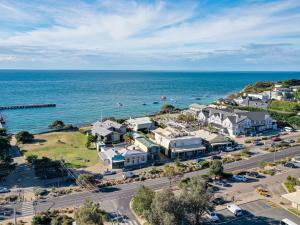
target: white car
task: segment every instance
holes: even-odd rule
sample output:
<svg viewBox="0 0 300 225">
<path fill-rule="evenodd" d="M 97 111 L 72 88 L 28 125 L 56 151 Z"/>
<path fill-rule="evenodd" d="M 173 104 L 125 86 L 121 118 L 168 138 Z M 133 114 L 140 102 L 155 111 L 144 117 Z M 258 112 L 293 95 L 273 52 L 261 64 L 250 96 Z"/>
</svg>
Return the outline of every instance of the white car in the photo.
<svg viewBox="0 0 300 225">
<path fill-rule="evenodd" d="M 236 181 L 246 182 L 248 180 L 246 176 L 240 175 L 233 175 L 233 179 L 238 180 Z"/>
<path fill-rule="evenodd" d="M 0 187 L 0 193 L 6 193 L 10 192 L 10 190 L 4 187 Z"/>
<path fill-rule="evenodd" d="M 122 175 L 123 177 L 123 179 L 131 178 L 135 176 L 135 173 L 131 171 L 129 171 L 127 172 Z"/>
<path fill-rule="evenodd" d="M 207 215 L 207 219 L 208 217 L 211 222 L 216 222 L 220 221 L 220 220 L 217 214 L 215 214 L 217 213 L 213 211 L 211 212 L 207 212 L 206 217 Z"/>
<path fill-rule="evenodd" d="M 243 212 L 241 208 L 234 204 L 230 204 L 225 207 L 236 216 L 242 216 L 243 214 Z"/>
<path fill-rule="evenodd" d="M 229 152 L 236 150 L 232 147 L 226 147 L 224 151 Z"/>
<path fill-rule="evenodd" d="M 243 144 L 239 144 L 234 147 L 236 149 L 234 150 L 239 150 L 244 149 L 244 145 Z"/>
<path fill-rule="evenodd" d="M 298 157 L 295 157 L 291 160 L 296 163 L 300 163 L 300 156 L 296 156 Z"/>
</svg>

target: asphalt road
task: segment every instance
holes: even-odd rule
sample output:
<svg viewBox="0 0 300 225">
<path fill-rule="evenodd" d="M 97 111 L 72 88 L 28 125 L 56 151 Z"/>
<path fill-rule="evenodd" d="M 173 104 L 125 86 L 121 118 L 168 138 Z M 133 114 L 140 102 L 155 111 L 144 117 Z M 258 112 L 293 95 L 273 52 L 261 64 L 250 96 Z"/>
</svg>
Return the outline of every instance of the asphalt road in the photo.
<svg viewBox="0 0 300 225">
<path fill-rule="evenodd" d="M 130 211 L 128 206 L 131 198 L 142 184 L 153 189 L 159 189 L 164 188 L 170 186 L 168 178 L 158 178 L 156 179 L 148 180 L 144 181 L 125 184 L 118 185 L 100 190 L 92 193 L 87 191 L 59 197 L 49 199 L 39 200 L 35 208 L 36 212 L 43 211 L 50 209 L 54 209 L 71 207 L 78 206 L 82 205 L 87 198 L 95 202 L 99 202 L 102 206 L 105 209 L 109 212 L 113 212 L 122 208 L 125 214 L 130 218 L 134 218 Z M 270 162 L 274 160 L 274 153 L 269 153 L 267 154 L 253 157 L 247 160 L 243 160 L 224 165 L 225 172 L 230 172 L 251 169 L 257 167 L 261 161 Z M 300 154 L 300 147 L 294 147 L 275 153 L 275 159 L 278 160 L 287 157 L 292 157 Z M 204 170 L 198 171 L 185 174 L 185 177 L 189 177 L 197 175 L 205 174 L 209 170 Z"/>
</svg>

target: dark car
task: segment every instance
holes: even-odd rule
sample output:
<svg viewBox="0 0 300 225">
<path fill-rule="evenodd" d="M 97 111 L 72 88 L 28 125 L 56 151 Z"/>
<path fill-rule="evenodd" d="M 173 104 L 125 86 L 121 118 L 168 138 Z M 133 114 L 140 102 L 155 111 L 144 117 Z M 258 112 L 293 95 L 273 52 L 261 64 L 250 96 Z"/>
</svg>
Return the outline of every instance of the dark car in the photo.
<svg viewBox="0 0 300 225">
<path fill-rule="evenodd" d="M 260 177 L 259 173 L 255 171 L 252 171 L 247 174 L 249 177 L 258 178 Z"/>
<path fill-rule="evenodd" d="M 211 156 L 211 159 L 214 160 L 221 160 L 222 158 L 223 157 L 216 155 Z"/>
<path fill-rule="evenodd" d="M 264 143 L 260 141 L 253 141 L 253 145 L 258 146 L 264 145 Z"/>
<path fill-rule="evenodd" d="M 272 140 L 273 141 L 277 142 L 282 140 L 281 139 L 280 137 L 273 137 Z"/>
<path fill-rule="evenodd" d="M 220 197 L 216 197 L 218 198 L 213 199 L 212 203 L 213 201 L 213 204 L 218 205 L 223 205 L 225 202 L 224 198 Z"/>
<path fill-rule="evenodd" d="M 296 165 L 295 164 L 291 162 L 288 162 L 284 164 L 284 167 L 292 168 L 296 168 Z"/>
</svg>

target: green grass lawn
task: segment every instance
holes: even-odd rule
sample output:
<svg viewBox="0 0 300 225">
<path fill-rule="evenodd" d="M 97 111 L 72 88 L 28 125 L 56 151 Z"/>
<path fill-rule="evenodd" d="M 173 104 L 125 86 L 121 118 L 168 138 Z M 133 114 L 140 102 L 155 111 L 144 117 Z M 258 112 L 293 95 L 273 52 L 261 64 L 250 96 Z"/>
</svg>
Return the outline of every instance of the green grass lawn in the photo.
<svg viewBox="0 0 300 225">
<path fill-rule="evenodd" d="M 300 108 L 300 104 L 296 102 L 283 101 L 273 100 L 272 100 L 270 104 L 268 109 L 272 111 L 276 111 L 284 113 L 293 113 L 297 112 Z"/>
<path fill-rule="evenodd" d="M 69 167 L 78 168 L 92 166 L 94 165 L 99 161 L 96 149 L 91 150 L 86 148 L 85 145 L 87 137 L 79 132 L 54 132 L 52 133 L 43 134 L 39 135 L 35 135 L 36 142 L 31 144 L 25 144 L 20 146 L 21 150 L 23 150 L 26 157 L 30 155 L 36 155 L 40 158 L 47 157 L 53 160 L 57 160 L 63 158 L 66 162 Z"/>
</svg>

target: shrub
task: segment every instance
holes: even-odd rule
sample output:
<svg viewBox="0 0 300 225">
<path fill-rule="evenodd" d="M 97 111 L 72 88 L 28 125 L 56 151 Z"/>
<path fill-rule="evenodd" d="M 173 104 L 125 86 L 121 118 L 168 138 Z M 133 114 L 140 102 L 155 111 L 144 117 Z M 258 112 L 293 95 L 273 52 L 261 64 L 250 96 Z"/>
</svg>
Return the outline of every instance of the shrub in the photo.
<svg viewBox="0 0 300 225">
<path fill-rule="evenodd" d="M 300 185 L 300 183 L 299 179 L 290 175 L 289 175 L 284 183 L 285 187 L 287 188 L 289 192 L 294 192 L 296 191 L 295 186 Z"/>
<path fill-rule="evenodd" d="M 251 139 L 247 139 L 243 142 L 246 144 L 251 143 Z"/>
<path fill-rule="evenodd" d="M 201 169 L 203 169 L 208 168 L 210 163 L 208 161 L 204 160 L 205 161 L 200 161 L 199 164 Z"/>
<path fill-rule="evenodd" d="M 162 113 L 170 113 L 174 111 L 175 109 L 176 108 L 172 105 L 168 104 L 165 104 L 161 106 L 160 111 Z"/>
<path fill-rule="evenodd" d="M 17 132 L 16 136 L 15 136 L 18 143 L 28 143 L 33 141 L 34 137 L 35 136 L 27 131 L 22 131 L 18 133 Z"/>
</svg>

